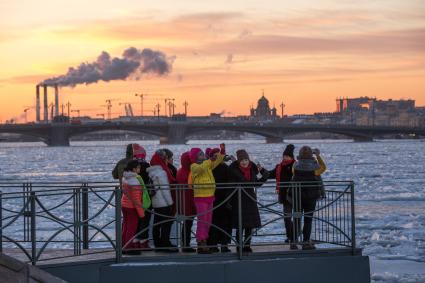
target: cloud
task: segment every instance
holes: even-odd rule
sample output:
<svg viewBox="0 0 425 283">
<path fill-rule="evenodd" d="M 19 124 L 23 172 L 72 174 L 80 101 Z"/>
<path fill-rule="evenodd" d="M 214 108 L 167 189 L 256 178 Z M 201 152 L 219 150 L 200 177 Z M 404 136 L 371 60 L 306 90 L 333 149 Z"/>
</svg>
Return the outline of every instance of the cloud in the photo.
<svg viewBox="0 0 425 283">
<path fill-rule="evenodd" d="M 411 53 L 423 53 L 425 49 L 425 29 L 416 29 L 414 30 L 403 30 L 379 32 L 367 34 L 332 37 L 301 37 L 281 35 L 255 35 L 242 39 L 238 38 L 221 42 L 216 42 L 206 45 L 201 49 L 215 54 L 226 53 L 230 50 L 235 53 L 255 55 L 264 54 L 283 54 L 290 53 L 297 54 L 332 53 L 354 53 L 367 54 L 373 53 L 377 54 L 386 53 L 398 53 L 402 52 Z"/>
</svg>

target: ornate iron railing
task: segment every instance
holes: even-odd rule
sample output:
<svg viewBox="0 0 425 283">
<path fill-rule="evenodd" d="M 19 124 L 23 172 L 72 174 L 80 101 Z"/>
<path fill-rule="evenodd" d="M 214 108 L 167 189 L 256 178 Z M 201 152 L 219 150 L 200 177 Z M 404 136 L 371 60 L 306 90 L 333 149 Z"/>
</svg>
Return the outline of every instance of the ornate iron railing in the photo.
<svg viewBox="0 0 425 283">
<path fill-rule="evenodd" d="M 127 247 L 129 243 L 122 243 L 122 224 L 121 203 L 122 191 L 117 183 L 102 182 L 90 183 L 24 183 L 0 182 L 0 252 L 20 251 L 34 266 L 37 262 L 68 257 L 83 256 L 98 253 L 113 252 L 117 263 L 123 260 L 122 249 Z M 233 221 L 232 228 L 241 231 L 243 227 L 242 199 L 256 202 L 260 214 L 262 225 L 254 230 L 252 236 L 244 240 L 241 232 L 238 239 L 235 234 L 212 223 L 212 227 L 227 235 L 231 241 L 230 247 L 238 247 L 237 254 L 240 259 L 244 256 L 243 245 L 252 240 L 251 247 L 272 245 L 291 245 L 285 239 L 283 219 L 291 219 L 293 229 L 292 244 L 302 244 L 302 226 L 305 219 L 312 218 L 311 240 L 320 248 L 336 247 L 352 249 L 354 255 L 356 247 L 355 232 L 354 184 L 350 181 L 323 181 L 325 196 L 317 200 L 314 211 L 302 211 L 303 192 L 310 188 L 317 187 L 317 183 L 281 183 L 281 186 L 288 188 L 286 203 L 291 203 L 292 209 L 284 213 L 275 191 L 276 183 L 271 181 L 264 184 L 217 184 L 217 190 L 227 190 L 228 195 L 211 209 L 212 213 L 225 206 L 237 216 Z M 186 214 L 182 208 L 186 205 L 183 192 L 189 189 L 187 185 L 177 185 L 167 189 L 174 190 L 175 216 L 161 215 L 153 209 L 146 209 L 153 215 L 163 216 L 165 220 L 140 230 L 138 234 L 151 230 L 153 225 L 160 225 L 165 222 L 173 222 L 171 239 L 178 248 L 184 248 L 181 237 L 182 224 L 187 220 L 193 220 L 195 225 L 201 221 L 197 218 L 202 214 Z M 247 193 L 247 188 L 254 188 L 257 197 Z M 57 250 L 63 253 L 46 253 L 47 250 Z M 191 234 L 193 243 L 195 226 Z"/>
</svg>

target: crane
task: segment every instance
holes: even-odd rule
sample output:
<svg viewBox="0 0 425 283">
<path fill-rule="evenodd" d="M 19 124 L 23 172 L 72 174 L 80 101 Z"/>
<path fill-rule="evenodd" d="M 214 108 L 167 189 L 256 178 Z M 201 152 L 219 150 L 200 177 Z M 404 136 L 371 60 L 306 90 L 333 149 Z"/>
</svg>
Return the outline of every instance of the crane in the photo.
<svg viewBox="0 0 425 283">
<path fill-rule="evenodd" d="M 281 116 L 283 120 L 284 117 L 284 109 L 286 105 L 283 103 L 283 100 L 282 103 L 280 104 L 281 112 Z"/>
<path fill-rule="evenodd" d="M 187 116 L 187 109 L 188 105 L 189 105 L 187 101 L 186 100 L 183 104 L 185 111 L 185 116 Z"/>
<path fill-rule="evenodd" d="M 136 93 L 135 96 L 138 97 L 136 96 L 140 97 L 141 101 L 141 116 L 143 116 L 143 103 L 144 95 L 146 95 L 141 93 L 141 94 Z"/>
<path fill-rule="evenodd" d="M 124 105 L 125 112 L 126 116 L 128 116 L 133 117 L 134 115 L 133 110 L 131 104 L 132 103 L 124 102 L 123 103 L 119 103 L 120 107 L 122 105 Z"/>
<path fill-rule="evenodd" d="M 67 116 L 70 117 L 71 110 L 70 112 L 71 103 L 68 101 L 66 105 L 67 107 Z"/>
<path fill-rule="evenodd" d="M 171 109 L 171 105 L 174 104 L 175 99 L 173 98 L 166 98 L 164 99 L 165 103 L 165 109 L 164 107 L 165 115 L 166 117 L 167 115 L 167 105 L 169 109 L 169 115 L 172 116 Z"/>
<path fill-rule="evenodd" d="M 76 117 L 80 117 L 80 110 L 78 109 L 74 110 L 69 111 L 72 113 L 77 113 L 78 116 Z"/>
<path fill-rule="evenodd" d="M 136 98 L 137 97 L 140 97 L 141 112 L 141 116 L 145 115 L 144 114 L 144 108 L 143 110 L 144 103 L 144 98 L 145 100 L 146 96 L 151 97 L 159 97 L 164 95 L 165 94 L 151 93 L 135 93 Z"/>
<path fill-rule="evenodd" d="M 28 107 L 23 110 L 24 114 L 25 123 L 27 123 L 27 113 L 31 108 Z"/>
</svg>

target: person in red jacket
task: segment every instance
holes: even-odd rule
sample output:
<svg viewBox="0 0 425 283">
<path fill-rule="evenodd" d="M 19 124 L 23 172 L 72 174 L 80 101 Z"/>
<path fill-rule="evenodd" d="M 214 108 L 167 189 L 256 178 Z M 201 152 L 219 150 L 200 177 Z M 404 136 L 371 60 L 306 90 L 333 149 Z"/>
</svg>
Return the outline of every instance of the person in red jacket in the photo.
<svg viewBox="0 0 425 283">
<path fill-rule="evenodd" d="M 178 214 L 180 214 L 188 217 L 196 215 L 196 208 L 194 202 L 194 195 L 193 190 L 189 184 L 191 181 L 189 180 L 190 176 L 190 164 L 191 166 L 190 153 L 186 152 L 181 155 L 181 166 L 177 172 L 177 183 L 181 185 L 178 189 L 177 194 L 178 210 Z M 194 219 L 190 218 L 183 221 L 181 233 L 182 251 L 190 253 L 197 251 L 195 249 L 190 247 L 191 235 L 191 231 Z"/>
<path fill-rule="evenodd" d="M 122 185 L 122 195 L 121 202 L 123 218 L 122 231 L 122 236 L 123 254 L 140 254 L 138 242 L 140 241 L 135 236 L 137 231 L 139 220 L 144 217 L 144 211 L 142 207 L 142 188 L 137 178 L 136 178 L 140 172 L 140 166 L 137 160 L 133 160 L 128 163 L 123 172 Z"/>
</svg>

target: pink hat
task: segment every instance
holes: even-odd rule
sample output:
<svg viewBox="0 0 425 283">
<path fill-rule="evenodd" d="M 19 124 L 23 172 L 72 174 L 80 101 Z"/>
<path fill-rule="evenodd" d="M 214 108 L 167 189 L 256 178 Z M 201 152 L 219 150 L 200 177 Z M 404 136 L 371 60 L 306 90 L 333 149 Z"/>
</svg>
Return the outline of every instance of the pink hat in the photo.
<svg viewBox="0 0 425 283">
<path fill-rule="evenodd" d="M 192 163 L 196 163 L 198 158 L 199 153 L 203 151 L 199 148 L 192 148 L 190 151 L 190 159 Z"/>
<path fill-rule="evenodd" d="M 138 144 L 133 144 L 133 157 L 138 158 L 145 159 L 146 157 L 146 152 L 144 148 Z"/>
</svg>

